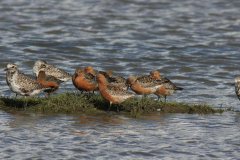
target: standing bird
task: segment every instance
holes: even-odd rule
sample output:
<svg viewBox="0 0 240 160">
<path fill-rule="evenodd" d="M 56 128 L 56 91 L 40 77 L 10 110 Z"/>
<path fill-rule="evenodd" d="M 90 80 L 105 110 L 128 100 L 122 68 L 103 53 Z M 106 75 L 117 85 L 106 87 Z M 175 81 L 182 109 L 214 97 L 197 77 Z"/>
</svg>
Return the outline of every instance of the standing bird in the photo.
<svg viewBox="0 0 240 160">
<path fill-rule="evenodd" d="M 135 75 L 131 75 L 134 79 L 141 78 L 139 77 L 148 76 L 145 74 L 136 74 Z M 126 81 L 127 91 L 129 89 L 130 85 L 131 84 L 127 83 L 127 79 Z"/>
<path fill-rule="evenodd" d="M 90 66 L 85 66 L 84 68 L 84 72 L 85 71 L 94 75 L 95 76 L 98 74 L 104 74 L 102 75 L 107 76 L 107 73 L 102 71 L 95 70 Z"/>
<path fill-rule="evenodd" d="M 61 83 L 66 82 L 71 79 L 72 79 L 72 75 L 71 75 L 68 73 L 54 66 L 47 63 L 47 62 L 43 60 L 39 60 L 37 61 L 36 61 L 33 68 L 33 72 L 34 76 L 38 77 L 39 72 L 43 65 L 45 65 L 45 74 L 48 76 L 49 75 L 54 77 L 61 81 Z"/>
<path fill-rule="evenodd" d="M 162 80 L 163 80 L 167 81 L 159 88 L 158 89 L 154 94 L 158 96 L 158 100 L 159 100 L 161 95 L 165 97 L 165 103 L 166 101 L 166 96 L 169 95 L 173 94 L 175 92 L 173 91 L 179 90 L 183 90 L 183 88 L 179 87 L 178 87 L 172 83 L 169 79 L 160 75 L 158 71 L 154 70 L 150 72 L 150 75 L 155 78 Z"/>
<path fill-rule="evenodd" d="M 12 63 L 9 63 L 4 71 L 7 71 L 8 78 L 7 78 L 10 89 L 15 93 L 19 95 L 25 96 L 25 100 L 24 109 L 26 109 L 27 105 L 27 96 L 32 96 L 38 94 L 42 91 L 49 89 L 51 89 L 51 87 L 47 86 L 44 85 L 31 78 L 24 74 L 19 72 L 17 65 Z"/>
<path fill-rule="evenodd" d="M 135 93 L 140 94 L 145 96 L 146 95 L 154 93 L 155 91 L 165 83 L 165 80 L 162 80 L 154 78 L 149 75 L 142 76 L 136 79 L 135 77 L 130 75 L 127 79 L 126 85 L 127 83 Z"/>
<path fill-rule="evenodd" d="M 240 101 L 240 76 L 237 76 L 235 79 L 235 91 L 238 98 Z"/>
<path fill-rule="evenodd" d="M 111 71 L 107 70 L 105 70 L 106 74 L 110 77 L 116 79 L 116 81 L 115 82 L 111 82 L 111 84 L 124 89 L 127 89 L 126 80 L 125 78 L 111 73 Z"/>
<path fill-rule="evenodd" d="M 56 91 L 60 85 L 61 83 L 61 81 L 56 78 L 52 76 L 48 75 L 45 74 L 46 65 L 44 64 L 42 64 L 40 69 L 39 72 L 37 79 L 38 82 L 44 85 L 52 87 L 50 88 L 52 89 L 44 90 L 44 92 L 47 92 L 49 94 L 52 92 Z"/>
<path fill-rule="evenodd" d="M 98 74 L 96 77 L 96 79 L 98 83 L 100 93 L 104 100 L 110 102 L 110 107 L 109 105 L 108 111 L 108 113 L 110 109 L 112 105 L 113 104 L 117 104 L 121 103 L 127 99 L 134 96 L 135 94 L 131 92 L 125 90 L 119 87 L 114 86 L 110 84 L 106 81 L 106 79 L 103 74 Z M 117 111 L 119 114 L 119 109 L 117 105 Z"/>
<path fill-rule="evenodd" d="M 116 79 L 112 77 L 108 76 L 108 74 L 106 72 L 102 71 L 95 70 L 90 66 L 85 66 L 84 69 L 85 72 L 90 73 L 95 76 L 98 74 L 100 74 L 104 75 L 104 76 L 107 80 L 109 83 L 114 82 L 116 82 Z"/>
<path fill-rule="evenodd" d="M 130 75 L 132 76 L 136 79 L 144 76 L 148 76 L 145 74 L 136 74 L 134 75 Z"/>
<path fill-rule="evenodd" d="M 90 73 L 88 73 L 79 68 L 75 70 L 75 73 L 72 78 L 73 85 L 79 90 L 82 91 L 81 93 L 83 93 L 84 90 L 85 91 L 93 91 L 93 92 L 98 90 L 98 83 L 96 81 L 95 76 Z"/>
<path fill-rule="evenodd" d="M 8 72 L 6 72 L 6 82 L 9 87 L 10 83 L 8 81 Z M 15 98 L 17 98 L 17 93 L 16 96 Z"/>
</svg>

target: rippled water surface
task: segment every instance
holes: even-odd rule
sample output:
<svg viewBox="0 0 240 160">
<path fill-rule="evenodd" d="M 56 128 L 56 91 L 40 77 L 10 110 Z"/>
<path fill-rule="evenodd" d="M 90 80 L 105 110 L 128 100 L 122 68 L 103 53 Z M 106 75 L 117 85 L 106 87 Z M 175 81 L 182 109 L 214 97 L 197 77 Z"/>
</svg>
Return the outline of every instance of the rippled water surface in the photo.
<svg viewBox="0 0 240 160">
<path fill-rule="evenodd" d="M 167 98 L 181 102 L 192 102 L 196 103 L 207 102 L 217 107 L 232 107 L 240 111 L 240 103 L 235 94 L 233 83 L 235 77 L 239 74 L 240 44 L 240 1 L 236 0 L 227 1 L 221 0 L 202 0 L 198 1 L 190 0 L 131 0 L 78 1 L 68 0 L 37 1 L 31 0 L 0 0 L 0 91 L 2 96 L 14 95 L 6 84 L 4 69 L 8 63 L 16 63 L 21 72 L 31 75 L 34 62 L 38 59 L 42 59 L 73 74 L 76 68 L 90 65 L 99 70 L 110 70 L 116 74 L 126 77 L 131 74 L 143 73 L 147 74 L 152 70 L 158 70 L 162 75 L 167 77 L 178 86 L 183 87 L 183 91 L 176 92 L 173 96 Z M 72 159 L 87 158 L 131 159 L 138 158 L 145 159 L 149 157 L 159 159 L 169 158 L 192 159 L 237 158 L 239 145 L 239 113 L 227 112 L 221 115 L 193 115 L 181 114 L 155 115 L 144 117 L 140 119 L 130 119 L 123 116 L 115 116 L 97 115 L 92 117 L 81 115 L 45 115 L 41 116 L 30 113 L 25 115 L 0 111 L 1 157 L 13 159 L 26 158 L 40 159 L 55 158 Z M 70 81 L 60 87 L 62 89 L 75 89 Z"/>
<path fill-rule="evenodd" d="M 31 114 L 23 115 L 15 113 L 13 114 L 7 113 L 0 111 L 1 120 L 0 130 L 1 138 L 0 155 L 2 158 L 21 159 L 31 158 L 36 159 L 51 159 L 55 158 L 70 159 L 93 159 L 97 158 L 120 159 L 144 159 L 148 158 L 155 159 L 173 158 L 188 159 L 211 159 L 220 158 L 224 159 L 231 158 L 236 158 L 240 156 L 239 151 L 240 142 L 239 129 L 240 115 L 230 112 L 219 115 L 211 115 L 167 114 L 165 115 L 157 114 L 137 119 L 130 119 L 123 116 L 113 116 L 99 115 L 93 116 L 77 115 L 73 116 L 59 115 L 55 116 L 51 115 L 45 115 L 43 116 Z"/>
</svg>

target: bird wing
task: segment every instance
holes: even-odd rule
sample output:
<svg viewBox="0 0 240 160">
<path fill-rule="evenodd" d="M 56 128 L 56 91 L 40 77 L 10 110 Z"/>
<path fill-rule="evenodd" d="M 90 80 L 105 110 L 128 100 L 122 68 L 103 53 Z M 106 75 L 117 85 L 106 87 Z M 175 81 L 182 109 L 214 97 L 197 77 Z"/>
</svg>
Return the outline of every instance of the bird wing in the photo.
<svg viewBox="0 0 240 160">
<path fill-rule="evenodd" d="M 107 89 L 107 93 L 108 91 L 111 95 L 120 96 L 135 95 L 133 92 L 127 91 L 119 87 L 118 87 L 111 85 L 107 85 L 106 87 Z"/>
</svg>

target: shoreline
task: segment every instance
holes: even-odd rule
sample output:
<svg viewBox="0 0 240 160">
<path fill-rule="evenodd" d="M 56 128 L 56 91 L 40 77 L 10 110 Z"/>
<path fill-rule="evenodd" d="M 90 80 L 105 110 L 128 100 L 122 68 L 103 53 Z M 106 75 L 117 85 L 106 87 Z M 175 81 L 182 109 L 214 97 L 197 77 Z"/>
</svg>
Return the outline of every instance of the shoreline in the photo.
<svg viewBox="0 0 240 160">
<path fill-rule="evenodd" d="M 50 114 L 61 113 L 65 114 L 78 113 L 90 114 L 89 115 L 101 113 L 108 114 L 107 111 L 109 106 L 108 102 L 104 101 L 99 93 L 95 94 L 89 93 L 80 94 L 79 92 L 73 91 L 69 92 L 65 91 L 60 93 L 55 93 L 49 96 L 47 94 L 41 97 L 39 96 L 28 97 L 28 105 L 26 111 L 30 111 L 39 112 L 45 114 Z M 137 118 L 144 114 L 159 113 L 163 114 L 168 113 L 176 113 L 199 114 L 207 114 L 222 113 L 226 111 L 233 111 L 232 107 L 224 108 L 213 108 L 213 106 L 207 103 L 202 103 L 198 104 L 172 101 L 162 102 L 158 102 L 154 99 L 145 97 L 139 98 L 134 97 L 129 99 L 124 102 L 119 104 L 120 114 L 129 114 L 130 117 Z M 18 110 L 22 110 L 24 102 L 24 97 L 16 97 L 18 98 L 1 96 L 0 99 L 0 109 L 6 110 L 10 110 L 14 109 Z M 117 114 L 117 104 L 114 104 L 111 108 L 109 114 Z"/>
</svg>

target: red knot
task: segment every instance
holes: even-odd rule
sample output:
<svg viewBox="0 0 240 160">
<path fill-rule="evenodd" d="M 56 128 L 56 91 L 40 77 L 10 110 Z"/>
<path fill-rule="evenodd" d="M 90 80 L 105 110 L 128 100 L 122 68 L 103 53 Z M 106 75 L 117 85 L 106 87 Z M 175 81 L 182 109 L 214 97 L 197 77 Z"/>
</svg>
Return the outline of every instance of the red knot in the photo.
<svg viewBox="0 0 240 160">
<path fill-rule="evenodd" d="M 90 66 L 85 66 L 84 69 L 84 71 L 92 74 L 95 76 L 98 74 L 100 74 L 104 75 L 107 80 L 109 83 L 114 82 L 116 82 L 116 79 L 109 76 L 108 75 L 106 72 L 102 71 L 95 70 Z"/>
<path fill-rule="evenodd" d="M 160 96 L 164 96 L 165 97 L 165 101 L 166 101 L 166 97 L 167 95 L 171 95 L 175 92 L 173 91 L 179 90 L 183 90 L 183 88 L 179 87 L 178 87 L 172 83 L 169 79 L 160 75 L 158 71 L 154 70 L 150 72 L 150 75 L 155 78 L 162 80 L 165 80 L 166 81 L 154 94 L 158 96 L 158 101 L 160 98 Z"/>
<path fill-rule="evenodd" d="M 125 78 L 111 73 L 111 71 L 107 70 L 105 70 L 105 74 L 106 72 L 108 76 L 116 80 L 115 81 L 110 83 L 113 85 L 124 89 L 127 89 L 126 80 Z"/>
<path fill-rule="evenodd" d="M 38 82 L 44 85 L 52 87 L 50 88 L 52 89 L 45 90 L 43 91 L 48 93 L 50 94 L 52 92 L 56 91 L 60 85 L 61 83 L 61 81 L 56 78 L 52 76 L 48 75 L 45 74 L 46 65 L 43 64 L 42 67 L 39 72 L 37 79 Z"/>
<path fill-rule="evenodd" d="M 121 103 L 127 99 L 134 96 L 135 94 L 131 92 L 125 90 L 119 87 L 109 84 L 106 80 L 105 76 L 101 74 L 97 74 L 96 79 L 98 83 L 100 93 L 104 100 L 110 102 L 110 107 L 109 105 L 108 111 L 108 113 L 110 109 L 112 105 L 113 104 L 117 104 Z M 117 105 L 117 111 L 119 114 L 119 109 Z"/>
<path fill-rule="evenodd" d="M 145 75 L 138 78 L 134 78 L 136 77 L 130 75 L 127 79 L 127 83 L 135 93 L 143 95 L 146 95 L 154 93 L 157 89 L 163 85 L 164 82 L 165 84 L 165 80 L 161 80 L 154 78 L 149 75 Z"/>
<path fill-rule="evenodd" d="M 93 91 L 93 92 L 98 90 L 98 83 L 96 81 L 95 76 L 90 73 L 88 73 L 79 68 L 75 70 L 75 73 L 72 78 L 73 85 L 79 90 L 82 91 L 81 93 L 84 91 Z"/>
</svg>

